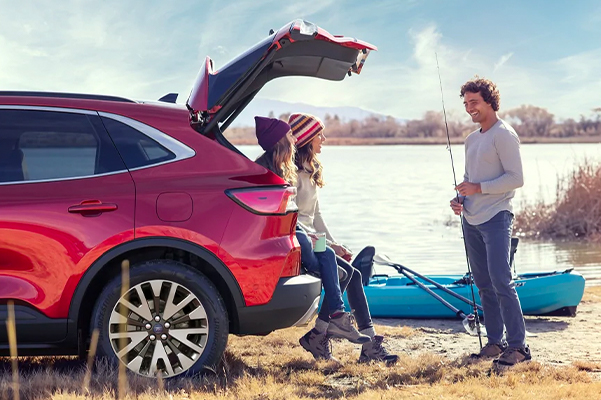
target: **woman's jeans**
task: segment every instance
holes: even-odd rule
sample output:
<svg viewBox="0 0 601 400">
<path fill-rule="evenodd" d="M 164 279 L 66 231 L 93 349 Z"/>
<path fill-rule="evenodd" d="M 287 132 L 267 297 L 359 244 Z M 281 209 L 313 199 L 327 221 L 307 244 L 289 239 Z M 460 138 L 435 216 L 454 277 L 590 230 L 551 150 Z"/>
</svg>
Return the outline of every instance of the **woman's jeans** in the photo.
<svg viewBox="0 0 601 400">
<path fill-rule="evenodd" d="M 346 291 L 348 302 L 354 314 L 359 330 L 361 330 L 373 327 L 373 325 L 366 298 L 362 281 L 362 276 L 361 272 L 350 264 L 345 260 L 337 256 L 336 259 L 339 267 L 345 271 L 345 275 L 344 279 L 340 281 L 340 287 L 342 292 Z M 325 321 L 329 321 L 329 315 L 332 311 L 329 307 L 327 297 L 323 302 L 317 318 Z"/>
<path fill-rule="evenodd" d="M 512 277 L 509 261 L 513 216 L 509 211 L 501 211 L 488 221 L 479 225 L 471 225 L 463 218 L 465 240 L 469 259 L 475 283 L 479 291 L 485 318 L 486 329 L 489 343 L 500 344 L 503 339 L 504 325 L 507 331 L 507 341 L 509 346 L 513 348 L 523 348 L 525 344 L 525 324 L 519 300 Z"/>
<path fill-rule="evenodd" d="M 339 310 L 344 310 L 344 307 L 338 275 L 338 269 L 335 252 L 330 247 L 326 247 L 326 251 L 322 252 L 314 252 L 311 240 L 303 230 L 297 227 L 296 232 L 296 236 L 301 248 L 301 261 L 304 267 L 310 272 L 315 272 L 319 274 L 321 279 L 325 294 L 324 299 L 324 303 L 331 305 L 329 309 L 331 314 Z M 323 320 L 329 321 L 329 315 Z"/>
</svg>

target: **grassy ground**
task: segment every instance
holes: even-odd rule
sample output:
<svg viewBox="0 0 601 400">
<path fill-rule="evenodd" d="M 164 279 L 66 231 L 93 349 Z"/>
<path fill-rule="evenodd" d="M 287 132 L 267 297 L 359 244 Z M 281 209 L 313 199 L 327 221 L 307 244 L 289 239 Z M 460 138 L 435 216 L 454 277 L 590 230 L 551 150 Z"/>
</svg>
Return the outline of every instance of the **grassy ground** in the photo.
<svg viewBox="0 0 601 400">
<path fill-rule="evenodd" d="M 430 352 L 401 351 L 399 363 L 390 367 L 378 363 L 364 365 L 356 362 L 359 350 L 357 346 L 340 341 L 334 342 L 335 354 L 343 364 L 316 362 L 298 344 L 297 340 L 305 332 L 304 328 L 292 328 L 276 332 L 266 337 L 231 337 L 223 363 L 218 370 L 203 377 L 183 378 L 165 382 L 128 376 L 126 397 L 140 399 L 246 399 L 251 400 L 286 399 L 392 399 L 407 398 L 468 399 L 496 399 L 500 398 L 529 399 L 601 399 L 601 364 L 584 359 L 573 362 L 570 366 L 558 367 L 533 361 L 499 375 L 490 372 L 490 362 L 473 362 L 465 355 L 453 358 Z M 91 375 L 90 384 L 86 385 L 86 365 L 70 358 L 24 358 L 19 360 L 20 399 L 50 398 L 57 399 L 110 399 L 118 397 L 118 372 L 99 364 Z M 0 399 L 13 399 L 11 363 L 8 359 L 0 360 Z M 389 341 L 400 341 L 422 333 L 407 327 L 378 326 L 377 330 L 386 335 Z M 601 286 L 586 289 L 583 302 L 601 304 Z"/>
</svg>

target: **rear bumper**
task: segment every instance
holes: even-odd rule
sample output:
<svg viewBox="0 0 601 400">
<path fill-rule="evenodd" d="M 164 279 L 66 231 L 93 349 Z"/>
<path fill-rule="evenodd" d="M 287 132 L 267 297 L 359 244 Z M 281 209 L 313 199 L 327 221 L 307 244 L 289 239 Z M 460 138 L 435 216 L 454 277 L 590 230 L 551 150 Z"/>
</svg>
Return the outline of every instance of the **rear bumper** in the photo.
<svg viewBox="0 0 601 400">
<path fill-rule="evenodd" d="M 235 333 L 245 335 L 257 335 L 266 334 L 278 329 L 286 328 L 307 323 L 316 313 L 321 292 L 321 280 L 309 275 L 300 275 L 295 277 L 281 278 L 278 283 L 272 298 L 268 303 L 260 306 L 245 307 L 238 309 L 239 331 Z"/>
</svg>

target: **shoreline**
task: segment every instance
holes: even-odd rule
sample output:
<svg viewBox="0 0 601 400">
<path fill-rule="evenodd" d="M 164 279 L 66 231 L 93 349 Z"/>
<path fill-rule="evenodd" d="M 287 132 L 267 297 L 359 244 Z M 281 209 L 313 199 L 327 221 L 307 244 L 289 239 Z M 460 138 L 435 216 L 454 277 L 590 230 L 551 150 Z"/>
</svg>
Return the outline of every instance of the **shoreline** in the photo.
<svg viewBox="0 0 601 400">
<path fill-rule="evenodd" d="M 540 316 L 524 315 L 527 333 L 527 342 L 531 345 L 533 353 L 533 360 L 542 364 L 557 366 L 564 366 L 579 362 L 589 362 L 601 365 L 601 332 L 597 328 L 597 321 L 601 320 L 601 310 L 599 306 L 601 299 L 601 287 L 586 287 L 582 300 L 578 306 L 578 311 L 576 317 Z M 420 334 L 394 341 L 391 347 L 399 353 L 405 349 L 411 349 L 418 353 L 431 352 L 452 359 L 458 359 L 477 346 L 477 337 L 466 334 L 462 327 L 461 322 L 456 319 L 412 319 L 374 318 L 374 322 L 381 327 L 409 327 L 415 330 Z M 597 379 L 601 379 L 601 370 L 596 370 L 593 375 Z"/>
<path fill-rule="evenodd" d="M 352 146 L 356 145 L 360 146 L 371 145 L 447 145 L 447 138 L 360 138 L 338 137 L 327 137 L 327 145 L 340 146 Z M 590 137 L 578 137 L 558 138 L 536 137 L 520 137 L 521 144 L 575 144 L 579 143 L 586 144 L 601 143 L 601 136 L 592 136 Z M 252 138 L 233 138 L 229 141 L 234 145 L 257 145 L 256 139 Z M 451 138 L 451 145 L 464 144 L 464 137 L 460 138 Z"/>
</svg>

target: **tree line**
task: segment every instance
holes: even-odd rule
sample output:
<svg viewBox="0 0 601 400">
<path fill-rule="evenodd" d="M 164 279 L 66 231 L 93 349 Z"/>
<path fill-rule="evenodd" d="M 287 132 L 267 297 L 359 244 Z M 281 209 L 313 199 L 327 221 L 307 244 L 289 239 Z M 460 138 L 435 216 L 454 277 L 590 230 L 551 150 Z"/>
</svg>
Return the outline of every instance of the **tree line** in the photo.
<svg viewBox="0 0 601 400">
<path fill-rule="evenodd" d="M 342 121 L 337 115 L 326 114 L 324 120 L 327 130 L 328 137 L 345 138 L 414 138 L 433 139 L 446 137 L 446 131 L 443 113 L 436 111 L 427 111 L 421 119 L 399 121 L 390 116 L 371 116 L 361 120 Z M 572 118 L 560 121 L 556 120 L 555 116 L 543 108 L 529 105 L 522 106 L 499 113 L 499 116 L 510 123 L 522 138 L 583 138 L 601 135 L 601 107 L 592 110 L 592 115 L 588 116 L 581 115 L 578 121 Z M 470 121 L 468 116 L 460 116 L 448 115 L 448 124 L 449 135 L 454 138 L 464 137 L 474 130 L 475 124 Z M 228 129 L 230 139 L 241 140 L 254 136 L 254 128 L 232 128 Z M 278 117 L 284 120 L 288 119 L 289 114 L 283 114 Z M 274 117 L 273 112 L 269 115 Z"/>
</svg>

